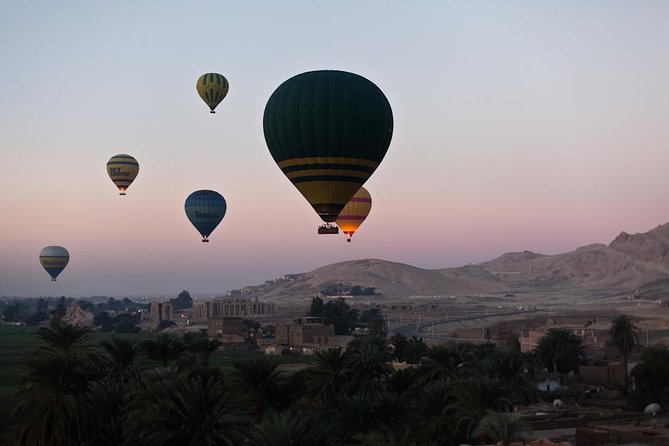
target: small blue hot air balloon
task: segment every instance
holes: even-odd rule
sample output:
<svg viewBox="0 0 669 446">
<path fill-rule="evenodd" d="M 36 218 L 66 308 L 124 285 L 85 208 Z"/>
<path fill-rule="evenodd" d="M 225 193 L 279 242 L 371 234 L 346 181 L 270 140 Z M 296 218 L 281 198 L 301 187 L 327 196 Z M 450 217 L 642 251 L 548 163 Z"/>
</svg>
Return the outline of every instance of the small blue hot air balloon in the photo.
<svg viewBox="0 0 669 446">
<path fill-rule="evenodd" d="M 216 192 L 211 190 L 198 190 L 189 195 L 185 202 L 185 211 L 188 218 L 202 236 L 202 242 L 209 242 L 208 237 L 223 219 L 227 209 L 227 205 L 223 196 Z"/>
<path fill-rule="evenodd" d="M 58 246 L 47 246 L 41 250 L 39 257 L 40 262 L 43 267 L 51 277 L 52 281 L 56 281 L 57 276 L 62 272 L 69 262 L 69 252 L 64 247 Z"/>
</svg>

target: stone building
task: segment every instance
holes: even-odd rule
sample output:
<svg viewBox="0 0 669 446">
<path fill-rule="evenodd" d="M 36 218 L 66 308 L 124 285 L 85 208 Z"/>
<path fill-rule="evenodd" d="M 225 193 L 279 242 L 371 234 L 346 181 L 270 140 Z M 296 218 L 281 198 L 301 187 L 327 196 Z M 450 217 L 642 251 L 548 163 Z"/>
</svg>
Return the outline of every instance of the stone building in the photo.
<svg viewBox="0 0 669 446">
<path fill-rule="evenodd" d="M 275 307 L 273 303 L 268 303 L 243 299 L 234 299 L 216 298 L 209 301 L 195 301 L 194 306 L 193 321 L 205 321 L 211 318 L 218 317 L 237 317 L 246 318 L 271 315 L 274 314 Z"/>
<path fill-rule="evenodd" d="M 209 337 L 218 339 L 223 343 L 243 343 L 244 341 L 242 326 L 242 317 L 235 317 L 215 316 L 209 318 L 207 322 L 207 333 Z"/>
<path fill-rule="evenodd" d="M 275 332 L 275 342 L 278 344 L 293 347 L 316 347 L 326 345 L 334 345 L 336 340 L 334 329 L 334 325 L 324 325 L 322 318 L 315 317 L 296 318 L 291 324 L 277 324 Z"/>
<path fill-rule="evenodd" d="M 173 315 L 172 304 L 169 302 L 152 302 L 150 305 L 150 309 L 149 322 L 157 324 L 162 321 L 167 320 L 173 321 Z"/>
</svg>

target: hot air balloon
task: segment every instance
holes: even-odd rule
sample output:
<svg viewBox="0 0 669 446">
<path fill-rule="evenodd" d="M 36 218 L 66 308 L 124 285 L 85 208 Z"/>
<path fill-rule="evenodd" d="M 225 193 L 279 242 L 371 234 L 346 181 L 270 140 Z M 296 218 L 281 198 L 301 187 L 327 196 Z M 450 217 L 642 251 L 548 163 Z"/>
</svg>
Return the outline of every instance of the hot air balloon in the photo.
<svg viewBox="0 0 669 446">
<path fill-rule="evenodd" d="M 228 93 L 229 88 L 229 84 L 227 80 L 223 75 L 216 73 L 206 73 L 199 77 L 196 85 L 198 94 L 210 108 L 210 113 L 215 113 L 215 109 Z"/>
<path fill-rule="evenodd" d="M 385 155 L 391 141 L 393 128 L 393 117 L 390 105 L 384 94 L 375 84 L 356 74 L 340 71 L 313 71 L 300 74 L 287 80 L 276 89 L 269 99 L 264 112 L 263 124 L 266 143 L 273 158 L 283 172 L 306 199 L 326 224 L 319 228 L 319 233 L 336 233 L 336 227 L 331 225 L 347 203 L 373 173 Z"/>
<path fill-rule="evenodd" d="M 139 165 L 136 159 L 129 155 L 123 154 L 119 154 L 112 157 L 107 163 L 107 171 L 114 184 L 117 186 L 122 196 L 126 194 L 127 189 L 137 176 L 139 169 Z"/>
<path fill-rule="evenodd" d="M 185 211 L 188 218 L 202 236 L 202 242 L 209 242 L 209 236 L 222 220 L 227 210 L 227 205 L 223 196 L 216 192 L 211 190 L 199 190 L 189 195 L 185 202 Z"/>
<path fill-rule="evenodd" d="M 42 266 L 52 278 L 54 282 L 58 276 L 64 269 L 67 265 L 69 261 L 69 252 L 64 247 L 58 246 L 47 246 L 41 250 L 39 257 L 40 262 Z"/>
<path fill-rule="evenodd" d="M 337 226 L 347 235 L 347 242 L 350 242 L 353 235 L 368 215 L 371 209 L 372 202 L 370 194 L 363 186 L 358 191 L 349 201 L 337 217 L 336 222 Z"/>
</svg>

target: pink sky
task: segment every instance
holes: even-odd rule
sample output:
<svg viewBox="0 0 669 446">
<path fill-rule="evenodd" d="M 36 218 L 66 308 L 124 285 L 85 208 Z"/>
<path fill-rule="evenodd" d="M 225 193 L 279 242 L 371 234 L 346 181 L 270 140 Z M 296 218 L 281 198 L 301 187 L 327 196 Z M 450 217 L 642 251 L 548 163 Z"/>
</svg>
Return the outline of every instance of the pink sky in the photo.
<svg viewBox="0 0 669 446">
<path fill-rule="evenodd" d="M 669 221 L 669 87 L 668 30 L 669 4 L 618 2 L 561 3 L 547 2 L 429 2 L 408 10 L 402 2 L 343 3 L 344 7 L 297 2 L 292 10 L 272 4 L 240 4 L 228 10 L 218 3 L 152 8 L 121 2 L 105 7 L 83 2 L 62 7 L 17 1 L 8 3 L 0 20 L 0 97 L 0 147 L 4 163 L 0 183 L 0 295 L 134 295 L 177 294 L 181 289 L 214 294 L 284 274 L 310 270 L 332 262 L 362 258 L 381 258 L 433 269 L 488 260 L 507 251 L 566 252 L 588 243 L 608 243 L 621 231 L 642 232 Z M 395 120 L 394 138 L 385 160 L 365 186 L 374 198 L 372 212 L 350 244 L 342 236 L 317 236 L 318 217 L 275 165 L 264 143 L 261 117 L 269 95 L 285 79 L 303 71 L 325 68 L 353 71 L 375 82 L 391 101 Z M 188 194 L 203 187 L 219 191 L 228 201 L 228 214 L 205 246 L 184 215 L 183 203 Z M 230 81 L 230 93 L 212 116 L 194 91 L 195 79 L 205 71 L 221 71 Z M 130 153 L 140 162 L 140 176 L 121 199 L 105 172 L 105 162 L 116 153 Z M 54 284 L 36 259 L 41 247 L 54 244 L 67 247 L 72 261 Z M 230 18 L 224 27 L 215 19 L 217 7 Z M 338 19 L 348 26 L 332 29 Z"/>
</svg>

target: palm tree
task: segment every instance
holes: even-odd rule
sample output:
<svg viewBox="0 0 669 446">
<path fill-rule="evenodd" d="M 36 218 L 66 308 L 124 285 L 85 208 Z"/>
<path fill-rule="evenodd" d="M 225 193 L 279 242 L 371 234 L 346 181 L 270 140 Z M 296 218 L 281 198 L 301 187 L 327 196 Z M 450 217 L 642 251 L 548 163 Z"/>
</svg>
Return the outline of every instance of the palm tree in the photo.
<svg viewBox="0 0 669 446">
<path fill-rule="evenodd" d="M 91 436 L 94 426 L 89 417 L 89 412 L 81 402 L 88 381 L 81 362 L 64 356 L 53 355 L 45 358 L 31 358 L 26 363 L 26 371 L 22 379 L 22 384 L 17 394 L 17 403 L 13 415 L 16 425 L 16 445 L 25 446 L 54 444 L 65 445 L 79 445 Z"/>
<path fill-rule="evenodd" d="M 117 445 L 122 443 L 124 439 L 124 423 L 122 417 L 126 400 L 133 390 L 130 384 L 118 380 L 112 376 L 108 379 L 91 383 L 81 403 L 89 412 L 91 422 L 95 427 L 93 435 L 88 444 L 92 445 L 101 446 L 105 445 L 112 446 Z"/>
<path fill-rule="evenodd" d="M 530 374 L 530 356 L 517 350 L 501 350 L 495 357 L 495 368 L 490 377 L 500 380 L 507 391 L 507 395 L 515 402 L 519 401 L 526 403 L 535 401 L 536 397 L 536 387 Z"/>
<path fill-rule="evenodd" d="M 350 378 L 346 384 L 344 390 L 349 395 L 374 395 L 385 392 L 386 387 L 384 381 L 390 374 L 392 370 L 390 363 L 392 359 L 392 354 L 387 339 L 381 337 L 369 336 L 362 340 L 353 347 L 349 357 Z"/>
<path fill-rule="evenodd" d="M 453 382 L 451 389 L 451 394 L 454 400 L 448 409 L 451 414 L 457 419 L 456 428 L 456 432 L 461 432 L 466 440 L 472 440 L 474 430 L 488 411 L 500 409 L 508 405 L 509 401 L 507 395 L 508 389 L 505 388 L 499 380 L 493 379 L 486 377 L 473 377 L 468 379 L 461 379 Z"/>
<path fill-rule="evenodd" d="M 346 383 L 351 371 L 349 367 L 349 353 L 340 347 L 316 352 L 314 355 L 315 360 L 315 364 L 306 371 L 307 379 L 306 386 L 309 393 L 321 401 L 333 401 L 340 392 Z"/>
<path fill-rule="evenodd" d="M 359 436 L 360 446 L 417 446 L 416 439 L 414 438 L 410 428 L 407 428 L 401 431 L 393 433 L 389 432 L 373 431 L 365 435 Z"/>
<path fill-rule="evenodd" d="M 109 366 L 109 375 L 119 382 L 126 383 L 133 379 L 137 380 L 138 374 L 135 364 L 136 358 L 139 352 L 139 345 L 136 340 L 120 337 L 113 336 L 110 341 L 105 340 L 100 343 L 106 353 Z"/>
<path fill-rule="evenodd" d="M 669 376 L 669 351 L 663 346 L 656 346 L 645 350 L 641 362 L 634 367 L 632 374 L 635 384 L 635 390 L 633 396 L 633 401 L 636 407 L 641 410 L 647 405 L 651 403 L 656 403 L 660 404 L 664 407 L 669 405 L 669 382 L 666 377 Z"/>
<path fill-rule="evenodd" d="M 143 353 L 149 358 L 157 362 L 164 367 L 170 363 L 176 361 L 182 353 L 186 351 L 186 345 L 182 342 L 173 334 L 162 333 L 157 335 L 154 340 L 148 340 L 143 342 L 140 347 Z"/>
<path fill-rule="evenodd" d="M 453 435 L 455 430 L 453 426 L 457 420 L 453 420 L 449 410 L 452 406 L 454 399 L 451 389 L 451 384 L 445 380 L 437 380 L 429 383 L 422 387 L 420 392 L 414 400 L 415 416 L 418 420 L 416 434 L 416 442 L 419 444 L 450 444 L 455 442 Z"/>
<path fill-rule="evenodd" d="M 504 446 L 509 446 L 515 440 L 522 439 L 522 433 L 528 429 L 516 416 L 492 411 L 488 411 L 485 416 L 481 419 L 473 433 L 474 437 L 485 435 L 496 441 Z"/>
<path fill-rule="evenodd" d="M 243 438 L 242 431 L 246 425 L 237 406 L 233 401 L 234 394 L 225 390 L 220 379 L 206 379 L 198 378 L 193 380 L 182 378 L 171 384 L 167 383 L 151 384 L 133 399 L 126 418 L 128 425 L 127 444 L 140 444 L 148 446 L 202 446 L 225 445 L 231 446 L 241 444 Z"/>
<path fill-rule="evenodd" d="M 323 435 L 323 431 L 315 421 L 304 412 L 294 412 L 290 410 L 280 412 L 271 411 L 267 417 L 260 423 L 256 425 L 250 434 L 251 444 L 255 446 L 273 446 L 277 445 L 294 446 L 310 446 L 318 444 L 322 445 L 327 443 L 327 438 Z"/>
<path fill-rule="evenodd" d="M 540 340 L 536 349 L 537 357 L 541 362 L 543 367 L 550 367 L 555 372 L 563 373 L 569 371 L 576 371 L 579 361 L 585 357 L 585 351 L 582 345 L 581 338 L 566 329 L 559 329 L 553 328 Z"/>
<path fill-rule="evenodd" d="M 420 372 L 422 376 L 418 383 L 422 385 L 434 381 L 447 380 L 452 379 L 458 376 L 462 373 L 467 361 L 466 353 L 461 345 L 455 347 L 445 346 L 434 346 L 427 350 L 426 354 L 421 363 Z"/>
<path fill-rule="evenodd" d="M 409 397 L 388 392 L 377 396 L 374 402 L 374 414 L 380 430 L 386 432 L 392 437 L 398 436 L 398 438 L 413 425 L 416 418 L 413 409 L 410 405 Z"/>
<path fill-rule="evenodd" d="M 101 361 L 94 346 L 90 343 L 89 330 L 68 325 L 56 326 L 39 329 L 36 335 L 43 343 L 27 356 L 25 361 L 21 384 L 17 396 L 18 401 L 13 415 L 17 425 L 16 438 L 16 445 L 44 445 L 48 444 L 77 445 L 85 443 L 92 434 L 95 424 L 91 420 L 91 415 L 84 403 L 84 397 L 90 383 L 103 375 L 99 365 Z"/>
<path fill-rule="evenodd" d="M 260 419 L 267 405 L 271 405 L 275 397 L 277 390 L 277 384 L 280 377 L 280 372 L 276 370 L 278 364 L 270 359 L 262 357 L 262 358 L 237 361 L 233 363 L 234 370 L 233 381 L 237 384 L 244 390 L 248 392 L 254 404 L 255 414 L 258 419 Z"/>
<path fill-rule="evenodd" d="M 66 324 L 60 325 L 53 325 L 49 327 L 42 327 L 36 333 L 36 337 L 45 344 L 37 348 L 37 352 L 57 350 L 65 354 L 76 354 L 90 351 L 93 347 L 90 343 L 90 329 Z"/>
<path fill-rule="evenodd" d="M 342 396 L 337 399 L 335 411 L 335 425 L 338 427 L 336 433 L 339 438 L 336 444 L 350 444 L 352 438 L 359 435 L 363 435 L 367 433 L 377 426 L 375 407 L 375 399 L 372 395 L 358 394 L 353 396 Z"/>
<path fill-rule="evenodd" d="M 628 375 L 627 371 L 629 355 L 634 348 L 638 343 L 638 330 L 632 320 L 627 315 L 620 315 L 613 319 L 609 332 L 613 343 L 623 356 L 624 374 L 625 379 L 624 384 L 625 392 L 626 396 L 628 392 Z"/>
</svg>

